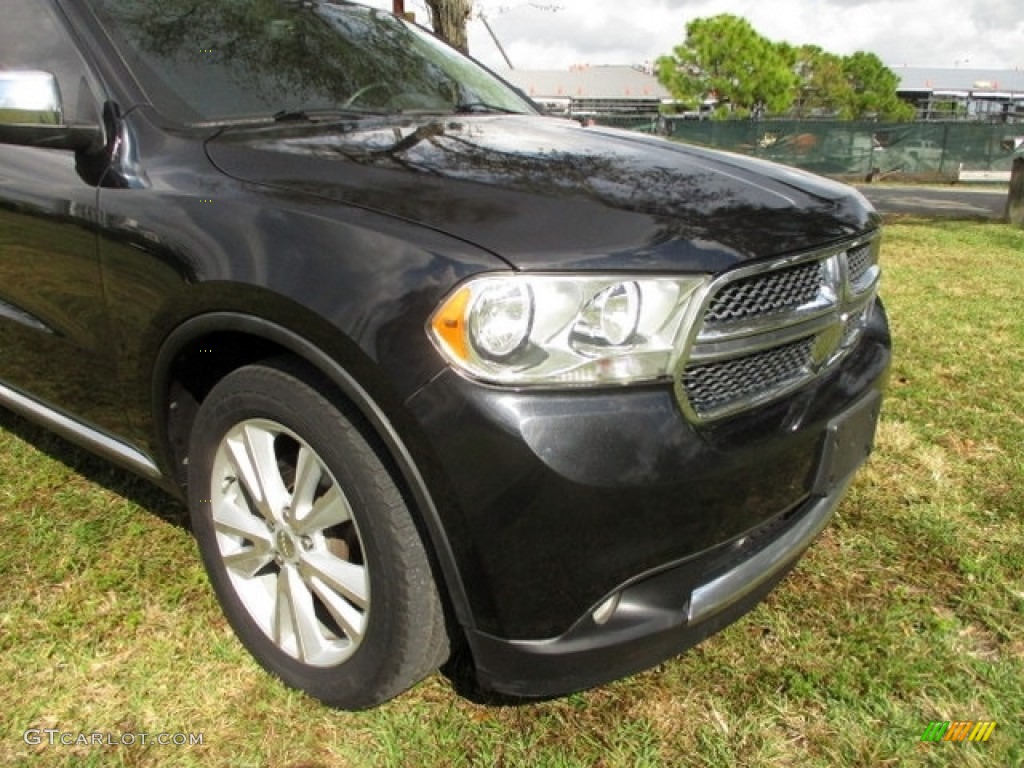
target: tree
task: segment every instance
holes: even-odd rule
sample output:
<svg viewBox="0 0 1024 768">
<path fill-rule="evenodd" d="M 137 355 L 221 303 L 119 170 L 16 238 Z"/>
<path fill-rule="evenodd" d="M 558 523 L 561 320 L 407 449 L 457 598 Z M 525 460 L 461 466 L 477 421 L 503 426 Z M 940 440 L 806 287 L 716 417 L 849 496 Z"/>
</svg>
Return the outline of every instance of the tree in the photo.
<svg viewBox="0 0 1024 768">
<path fill-rule="evenodd" d="M 843 59 L 843 70 L 851 89 L 851 93 L 844 108 L 852 119 L 871 117 L 887 120 L 910 120 L 914 114 L 914 108 L 899 98 L 896 92 L 899 82 L 898 77 L 873 53 L 859 51 Z"/>
<path fill-rule="evenodd" d="M 874 54 L 860 51 L 844 58 L 813 45 L 792 46 L 784 42 L 776 43 L 758 34 L 745 19 L 724 14 L 689 22 L 685 42 L 674 49 L 673 55 L 658 59 L 658 79 L 683 103 L 696 104 L 709 97 L 716 98 L 720 105 L 717 116 L 747 116 L 767 111 L 776 113 L 789 112 L 800 118 L 819 113 L 832 114 L 847 120 L 874 118 L 893 121 L 912 119 L 915 109 L 897 96 L 898 77 Z"/>
<path fill-rule="evenodd" d="M 812 45 L 791 48 L 782 44 L 788 51 L 799 81 L 799 95 L 794 107 L 795 116 L 803 117 L 816 112 L 832 113 L 845 120 L 853 120 L 875 118 L 894 121 L 910 119 L 915 115 L 913 108 L 897 96 L 898 77 L 874 54 L 860 51 L 844 58 Z"/>
<path fill-rule="evenodd" d="M 788 109 L 793 102 L 796 93 L 797 77 L 783 50 L 766 38 L 759 35 L 745 19 L 729 14 L 723 14 L 713 17 L 693 20 L 686 26 L 686 38 L 683 44 L 675 48 L 672 56 L 660 57 L 657 63 L 659 81 L 679 100 L 688 103 L 698 103 L 709 96 L 717 99 L 720 105 L 719 116 L 742 116 L 759 115 L 765 111 L 778 112 Z"/>
<path fill-rule="evenodd" d="M 468 53 L 468 44 L 467 25 L 473 9 L 473 0 L 425 0 L 430 12 L 433 30 L 438 37 L 463 53 Z"/>
<path fill-rule="evenodd" d="M 834 113 L 845 119 L 852 118 L 845 111 L 851 102 L 852 94 L 851 86 L 844 70 L 844 58 L 813 45 L 806 45 L 789 49 L 794 69 L 799 79 L 798 96 L 793 108 L 797 117 L 801 118 L 818 113 Z"/>
</svg>

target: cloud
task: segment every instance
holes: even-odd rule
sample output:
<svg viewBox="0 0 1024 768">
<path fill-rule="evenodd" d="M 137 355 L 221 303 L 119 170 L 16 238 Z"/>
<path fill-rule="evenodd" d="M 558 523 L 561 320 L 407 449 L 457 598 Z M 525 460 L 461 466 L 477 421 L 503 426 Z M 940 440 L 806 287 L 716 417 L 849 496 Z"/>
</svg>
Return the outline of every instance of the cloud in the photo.
<svg viewBox="0 0 1024 768">
<path fill-rule="evenodd" d="M 639 64 L 670 52 L 685 36 L 685 25 L 694 18 L 730 13 L 746 17 L 763 36 L 796 44 L 812 43 L 841 55 L 864 49 L 876 53 L 888 65 L 1024 69 L 1024 20 L 1017 0 L 858 0 L 667 0 L 538 0 L 477 0 L 515 65 L 523 69 L 565 68 L 575 64 Z M 502 66 L 501 58 L 479 19 L 471 23 L 470 51 L 487 64 Z M 422 0 L 406 0 L 423 23 L 428 19 Z M 390 9 L 392 0 L 366 0 L 367 4 Z M 560 11 L 550 12 L 534 6 L 561 5 Z"/>
</svg>

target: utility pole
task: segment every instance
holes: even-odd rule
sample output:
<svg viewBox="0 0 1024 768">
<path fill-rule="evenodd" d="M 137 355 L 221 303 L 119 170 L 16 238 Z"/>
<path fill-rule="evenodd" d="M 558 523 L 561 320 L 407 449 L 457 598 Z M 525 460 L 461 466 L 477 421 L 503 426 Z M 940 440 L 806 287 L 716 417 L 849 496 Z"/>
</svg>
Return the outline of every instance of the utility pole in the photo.
<svg viewBox="0 0 1024 768">
<path fill-rule="evenodd" d="M 1006 223 L 1015 227 L 1024 228 L 1024 144 L 1015 153 L 1012 163 L 1011 177 L 1005 215 Z"/>
<path fill-rule="evenodd" d="M 497 36 L 489 22 L 483 9 L 480 8 L 477 15 L 483 24 L 510 70 L 515 69 L 504 47 Z M 563 10 L 563 6 L 556 4 L 543 4 L 536 2 L 528 2 L 524 5 L 533 8 L 537 10 L 555 12 Z M 514 7 L 505 7 L 497 9 L 499 14 L 523 6 L 516 6 Z"/>
<path fill-rule="evenodd" d="M 479 18 L 483 23 L 487 31 L 490 35 L 510 70 L 514 70 L 514 67 L 503 46 L 490 25 L 482 9 L 479 13 Z"/>
</svg>

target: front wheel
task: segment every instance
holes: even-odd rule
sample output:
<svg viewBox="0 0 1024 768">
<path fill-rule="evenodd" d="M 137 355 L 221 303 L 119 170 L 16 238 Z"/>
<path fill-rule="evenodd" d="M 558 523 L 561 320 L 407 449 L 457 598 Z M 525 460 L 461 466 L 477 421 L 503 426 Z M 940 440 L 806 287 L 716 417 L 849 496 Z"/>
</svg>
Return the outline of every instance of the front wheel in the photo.
<svg viewBox="0 0 1024 768">
<path fill-rule="evenodd" d="M 283 362 L 246 366 L 226 376 L 209 394 L 197 413 L 189 454 L 189 499 L 193 529 L 215 592 L 234 631 L 260 664 L 286 682 L 335 707 L 355 709 L 376 705 L 402 692 L 443 663 L 448 651 L 442 605 L 420 534 L 391 472 L 358 418 L 334 398 L 317 376 Z"/>
</svg>

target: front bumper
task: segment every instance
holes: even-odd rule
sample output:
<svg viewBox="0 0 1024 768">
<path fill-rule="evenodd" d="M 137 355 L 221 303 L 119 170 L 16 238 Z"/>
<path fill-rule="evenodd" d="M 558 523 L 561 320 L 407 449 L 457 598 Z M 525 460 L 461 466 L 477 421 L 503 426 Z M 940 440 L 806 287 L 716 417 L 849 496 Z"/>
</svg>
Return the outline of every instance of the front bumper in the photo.
<svg viewBox="0 0 1024 768">
<path fill-rule="evenodd" d="M 783 577 L 826 524 L 871 445 L 890 360 L 890 338 L 881 306 L 857 349 L 831 375 L 783 400 L 709 427 L 696 428 L 682 416 L 670 392 L 659 389 L 562 394 L 501 391 L 480 386 L 446 373 L 408 402 L 435 451 L 433 488 L 470 604 L 461 613 L 479 683 L 485 688 L 520 696 L 557 696 L 642 670 L 693 645 L 748 611 Z"/>
<path fill-rule="evenodd" d="M 818 495 L 755 536 L 743 536 L 717 553 L 731 558 L 733 565 L 722 565 L 694 587 L 692 565 L 671 566 L 623 585 L 601 604 L 615 607 L 589 614 L 562 636 L 541 640 L 507 640 L 472 631 L 468 637 L 477 667 L 478 682 L 485 688 L 520 696 L 547 696 L 563 694 L 640 671 L 690 647 L 746 613 L 783 578 L 828 524 L 855 473 L 870 451 L 880 410 L 880 395 L 873 391 L 830 423 L 816 483 Z"/>
<path fill-rule="evenodd" d="M 566 694 L 639 672 L 678 654 L 730 624 L 752 609 L 780 582 L 828 524 L 852 477 L 852 471 L 829 496 L 808 502 L 776 538 L 746 560 L 692 588 L 691 568 L 679 567 L 641 578 L 615 591 L 618 602 L 610 619 L 599 625 L 592 615 L 582 618 L 574 628 L 560 637 L 530 641 L 501 639 L 475 630 L 466 634 L 476 665 L 478 684 L 485 689 L 522 697 L 545 697 Z"/>
</svg>

